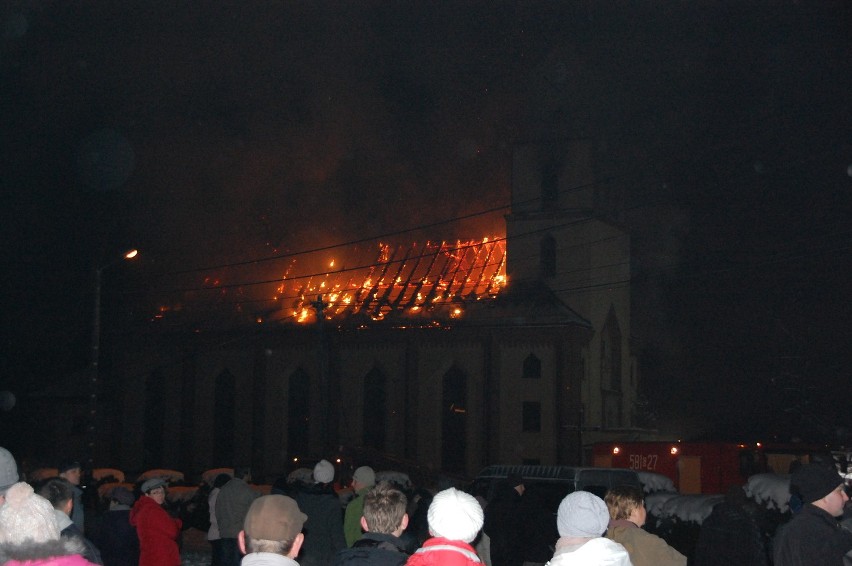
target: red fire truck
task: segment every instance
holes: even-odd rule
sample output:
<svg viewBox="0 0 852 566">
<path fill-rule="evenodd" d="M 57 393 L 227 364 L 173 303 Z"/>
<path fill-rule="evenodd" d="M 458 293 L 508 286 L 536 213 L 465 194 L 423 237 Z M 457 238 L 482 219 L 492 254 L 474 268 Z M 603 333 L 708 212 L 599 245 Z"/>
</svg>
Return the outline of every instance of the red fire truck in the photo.
<svg viewBox="0 0 852 566">
<path fill-rule="evenodd" d="M 712 442 L 674 442 L 622 442 L 598 443 L 593 446 L 593 466 L 598 467 L 628 468 L 641 472 L 652 472 L 664 475 L 670 478 L 679 492 L 686 494 L 702 493 L 707 494 L 724 493 L 732 486 L 743 486 L 748 477 L 756 473 L 772 471 L 786 473 L 793 461 L 806 463 L 823 454 L 826 449 L 820 446 L 793 444 L 786 445 L 780 444 L 771 445 Z"/>
</svg>

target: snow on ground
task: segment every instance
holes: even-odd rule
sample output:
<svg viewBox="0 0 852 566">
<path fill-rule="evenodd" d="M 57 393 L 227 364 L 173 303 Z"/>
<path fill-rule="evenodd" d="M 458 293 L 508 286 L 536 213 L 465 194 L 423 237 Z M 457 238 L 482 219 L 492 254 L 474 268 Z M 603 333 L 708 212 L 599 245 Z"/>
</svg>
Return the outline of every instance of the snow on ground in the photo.
<svg viewBox="0 0 852 566">
<path fill-rule="evenodd" d="M 778 474 L 765 473 L 753 475 L 749 478 L 745 490 L 746 495 L 770 509 L 776 509 L 783 513 L 789 510 L 788 504 L 790 497 L 789 489 L 790 485 L 790 476 Z"/>
<path fill-rule="evenodd" d="M 643 489 L 646 494 L 663 491 L 664 492 L 677 492 L 672 481 L 669 477 L 661 474 L 651 472 L 637 471 L 639 479 L 643 486 Z"/>
</svg>

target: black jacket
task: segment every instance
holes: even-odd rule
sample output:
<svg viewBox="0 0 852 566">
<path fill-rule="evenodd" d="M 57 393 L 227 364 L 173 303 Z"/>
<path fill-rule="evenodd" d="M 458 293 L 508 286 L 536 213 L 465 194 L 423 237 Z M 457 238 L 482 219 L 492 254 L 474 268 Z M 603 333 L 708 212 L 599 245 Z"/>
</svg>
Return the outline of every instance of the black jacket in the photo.
<svg viewBox="0 0 852 566">
<path fill-rule="evenodd" d="M 845 554 L 852 550 L 852 533 L 841 528 L 839 522 L 827 512 L 811 504 L 806 504 L 790 523 L 780 530 L 774 548 L 774 566 L 843 566 Z"/>
<path fill-rule="evenodd" d="M 409 557 L 404 551 L 404 542 L 393 535 L 367 532 L 352 547 L 340 551 L 335 562 L 335 566 L 403 566 Z"/>
</svg>

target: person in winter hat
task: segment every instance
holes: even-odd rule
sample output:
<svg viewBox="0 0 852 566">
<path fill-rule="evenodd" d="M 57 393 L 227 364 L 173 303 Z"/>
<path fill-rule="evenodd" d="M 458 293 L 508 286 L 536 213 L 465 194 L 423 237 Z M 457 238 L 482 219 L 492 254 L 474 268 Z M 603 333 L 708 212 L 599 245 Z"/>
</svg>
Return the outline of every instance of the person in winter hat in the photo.
<svg viewBox="0 0 852 566">
<path fill-rule="evenodd" d="M 547 564 L 555 566 L 632 566 L 628 553 L 622 545 L 601 536 L 606 532 L 610 517 L 606 504 L 600 497 L 585 491 L 576 491 L 565 497 L 559 505 L 557 516 L 557 527 L 560 537 L 557 541 L 554 556 Z"/>
<path fill-rule="evenodd" d="M 130 512 L 129 518 L 130 524 L 136 528 L 140 545 L 140 553 L 139 566 L 180 566 L 181 562 L 177 541 L 181 533 L 182 520 L 171 517 L 163 507 L 166 497 L 166 488 L 167 482 L 161 478 L 152 478 L 145 481 L 141 487 L 142 496 L 137 500 Z"/>
<path fill-rule="evenodd" d="M 273 494 L 256 498 L 251 504 L 245 517 L 243 528 L 238 534 L 238 543 L 240 551 L 245 554 L 240 566 L 300 566 L 296 560 L 306 536 L 301 531 L 308 517 L 302 512 L 294 499 L 280 494 Z"/>
<path fill-rule="evenodd" d="M 471 544 L 476 538 L 483 526 L 484 516 L 482 508 L 477 500 L 471 495 L 453 488 L 449 488 L 436 494 L 429 507 L 427 517 L 431 538 L 427 539 L 422 546 L 407 561 L 407 566 L 468 566 L 482 563 Z"/>
<path fill-rule="evenodd" d="M 844 507 L 849 498 L 845 492 L 843 480 L 833 466 L 821 463 L 810 463 L 800 467 L 791 477 L 791 492 L 795 491 L 801 496 L 804 506 L 777 536 L 774 546 L 774 565 L 779 566 L 800 566 L 820 564 L 842 564 L 845 555 L 852 550 L 852 532 L 843 529 L 837 519 L 843 512 Z"/>
<path fill-rule="evenodd" d="M 80 540 L 62 538 L 53 506 L 44 498 L 34 493 L 33 489 L 28 483 L 20 482 L 11 486 L 6 492 L 5 502 L 0 507 L 0 564 L 7 566 L 92 566 L 92 563 L 80 556 L 84 549 Z"/>
<path fill-rule="evenodd" d="M 362 533 L 361 522 L 361 518 L 363 514 L 364 498 L 367 491 L 376 484 L 375 471 L 369 466 L 361 466 L 355 470 L 353 475 L 352 488 L 356 495 L 349 503 L 346 507 L 344 517 L 344 532 L 346 545 L 350 547 L 361 538 Z"/>
<path fill-rule="evenodd" d="M 299 508 L 308 518 L 304 529 L 309 535 L 304 540 L 299 557 L 300 566 L 327 566 L 332 563 L 338 551 L 346 547 L 340 500 L 333 488 L 334 466 L 326 460 L 322 460 L 313 468 L 314 484 L 299 486 L 293 493 L 293 498 L 297 503 Z"/>
<path fill-rule="evenodd" d="M 19 481 L 19 476 L 16 462 L 13 456 L 7 449 L 0 447 L 0 506 L 3 503 L 6 491 L 13 485 Z"/>
</svg>

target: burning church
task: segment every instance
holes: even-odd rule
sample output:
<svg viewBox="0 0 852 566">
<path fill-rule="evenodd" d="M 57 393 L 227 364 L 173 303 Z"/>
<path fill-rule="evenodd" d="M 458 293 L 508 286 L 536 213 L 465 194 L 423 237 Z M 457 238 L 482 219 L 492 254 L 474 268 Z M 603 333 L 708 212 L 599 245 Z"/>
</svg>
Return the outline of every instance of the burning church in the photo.
<svg viewBox="0 0 852 566">
<path fill-rule="evenodd" d="M 258 308 L 241 307 L 241 324 L 168 324 L 177 318 L 169 311 L 160 314 L 163 320 L 112 353 L 112 380 L 123 384 L 108 393 L 109 407 L 100 411 L 106 423 L 95 458 L 131 470 L 155 466 L 191 471 L 249 462 L 259 477 L 280 474 L 296 456 L 327 457 L 343 447 L 357 447 L 445 472 L 470 475 L 490 463 L 580 463 L 585 447 L 633 426 L 637 384 L 636 365 L 630 349 L 630 241 L 627 233 L 595 211 L 596 188 L 583 141 L 519 144 L 514 151 L 511 212 L 506 216 L 506 237 L 400 246 L 382 243 L 372 260 L 292 262 L 278 280 L 264 283 L 276 289 Z"/>
</svg>

